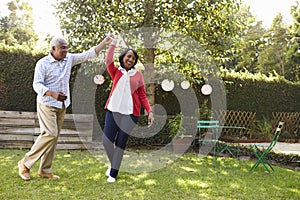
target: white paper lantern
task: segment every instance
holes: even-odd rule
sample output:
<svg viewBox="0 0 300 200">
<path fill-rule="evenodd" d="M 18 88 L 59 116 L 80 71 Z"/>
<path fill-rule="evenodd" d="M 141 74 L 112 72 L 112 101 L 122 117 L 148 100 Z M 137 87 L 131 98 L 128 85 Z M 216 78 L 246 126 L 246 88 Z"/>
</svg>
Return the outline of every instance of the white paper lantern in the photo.
<svg viewBox="0 0 300 200">
<path fill-rule="evenodd" d="M 94 78 L 94 83 L 100 85 L 101 85 L 105 82 L 105 78 L 101 75 L 96 75 Z"/>
<path fill-rule="evenodd" d="M 206 95 L 210 95 L 212 93 L 212 89 L 211 85 L 207 84 L 204 84 L 201 89 L 202 94 Z"/>
<path fill-rule="evenodd" d="M 189 81 L 182 81 L 181 84 L 182 89 L 187 89 L 191 86 L 190 85 Z"/>
<path fill-rule="evenodd" d="M 168 92 L 173 90 L 174 88 L 174 81 L 172 80 L 164 79 L 161 84 L 161 86 L 163 90 Z"/>
</svg>

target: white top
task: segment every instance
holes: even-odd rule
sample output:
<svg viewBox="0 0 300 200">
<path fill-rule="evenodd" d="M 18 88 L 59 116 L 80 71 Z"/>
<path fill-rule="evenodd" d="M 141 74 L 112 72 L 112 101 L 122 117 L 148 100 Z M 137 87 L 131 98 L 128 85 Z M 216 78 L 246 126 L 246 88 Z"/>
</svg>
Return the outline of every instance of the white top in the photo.
<svg viewBox="0 0 300 200">
<path fill-rule="evenodd" d="M 130 77 L 136 74 L 136 70 L 133 68 L 128 71 L 121 67 L 117 69 L 121 71 L 123 75 L 119 80 L 110 98 L 109 105 L 108 103 L 107 109 L 113 112 L 116 112 L 127 115 L 133 114 L 133 102 L 131 93 L 130 82 Z"/>
</svg>

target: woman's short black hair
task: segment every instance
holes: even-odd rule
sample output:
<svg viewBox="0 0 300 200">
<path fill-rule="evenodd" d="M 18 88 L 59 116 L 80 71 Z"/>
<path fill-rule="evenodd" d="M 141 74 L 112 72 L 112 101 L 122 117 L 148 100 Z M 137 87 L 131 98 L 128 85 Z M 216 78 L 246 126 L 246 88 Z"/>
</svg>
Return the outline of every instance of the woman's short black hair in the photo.
<svg viewBox="0 0 300 200">
<path fill-rule="evenodd" d="M 126 55 L 128 51 L 132 51 L 135 57 L 136 58 L 134 63 L 132 67 L 132 68 L 137 64 L 138 60 L 138 55 L 136 51 L 133 49 L 129 48 L 125 50 L 120 54 L 119 59 L 120 64 L 123 69 L 124 67 L 123 59 L 125 55 Z"/>
</svg>

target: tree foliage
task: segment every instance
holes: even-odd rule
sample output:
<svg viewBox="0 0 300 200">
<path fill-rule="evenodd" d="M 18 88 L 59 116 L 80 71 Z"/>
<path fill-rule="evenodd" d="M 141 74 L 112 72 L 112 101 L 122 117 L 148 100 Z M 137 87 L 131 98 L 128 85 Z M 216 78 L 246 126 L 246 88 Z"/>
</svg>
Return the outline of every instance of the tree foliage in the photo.
<svg viewBox="0 0 300 200">
<path fill-rule="evenodd" d="M 93 45 L 102 39 L 104 34 L 111 32 L 118 33 L 129 31 L 143 27 L 155 27 L 161 29 L 176 31 L 192 38 L 199 42 L 210 56 L 213 56 L 215 60 L 220 61 L 227 58 L 228 53 L 233 51 L 233 41 L 237 35 L 243 30 L 244 23 L 243 19 L 239 14 L 239 0 L 197 0 L 193 1 L 189 0 L 171 0 L 173 1 L 157 0 L 142 1 L 136 0 L 109 0 L 103 1 L 85 0 L 87 1 L 79 0 L 68 1 L 66 0 L 56 5 L 62 29 L 65 35 L 68 36 L 73 50 L 81 50 Z"/>
<path fill-rule="evenodd" d="M 293 81 L 299 81 L 300 46 L 299 21 L 300 23 L 299 16 L 300 16 L 299 3 L 297 3 L 291 7 L 291 14 L 294 18 L 292 26 L 283 22 L 283 17 L 280 13 L 274 18 L 270 28 L 263 27 L 261 21 L 257 21 L 247 8 L 243 13 L 249 21 L 248 25 L 245 30 L 240 36 L 240 40 L 235 45 L 236 49 L 233 62 L 229 63 L 226 63 L 225 68 L 238 71 L 245 71 L 253 73 L 262 73 L 269 76 L 277 74 L 283 76 L 288 80 Z"/>
<path fill-rule="evenodd" d="M 287 51 L 288 46 L 287 45 L 289 39 L 288 36 L 288 30 L 286 26 L 283 22 L 283 18 L 281 14 L 279 13 L 274 19 L 270 28 L 263 37 L 264 45 L 263 43 L 260 47 L 260 51 L 258 59 L 258 65 L 257 67 L 259 72 L 267 73 L 270 72 L 274 71 L 278 72 L 281 76 L 285 76 L 286 72 L 287 71 L 285 55 Z"/>
<path fill-rule="evenodd" d="M 146 82 L 151 83 L 156 79 L 155 74 L 160 74 L 162 73 L 154 73 L 156 66 L 166 65 L 166 63 L 173 63 L 164 70 L 168 72 L 172 71 L 177 74 L 183 74 L 191 79 L 191 81 L 200 80 L 203 78 L 201 71 L 199 71 L 199 65 L 203 63 L 215 62 L 219 65 L 226 60 L 228 56 L 233 50 L 233 43 L 238 34 L 243 30 L 244 22 L 243 17 L 238 15 L 240 2 L 239 0 L 174 0 L 170 1 L 162 0 L 150 0 L 146 1 L 134 0 L 108 0 L 104 1 L 86 0 L 62 0 L 61 4 L 57 4 L 58 16 L 63 33 L 67 36 L 70 43 L 74 50 L 82 50 L 87 48 L 103 39 L 104 35 L 111 32 L 126 37 L 126 43 L 132 45 L 137 44 L 141 41 L 141 47 L 135 46 L 135 47 L 141 55 L 142 62 L 145 67 Z M 200 53 L 209 55 L 212 59 L 208 61 L 197 63 L 190 63 L 186 56 L 192 55 L 194 48 Z M 172 49 L 177 48 L 178 54 L 162 48 L 158 48 L 158 44 L 166 41 L 168 38 L 173 44 Z M 154 96 L 154 85 L 150 83 L 150 86 L 147 90 L 149 95 L 151 104 L 155 103 Z M 201 44 L 201 51 L 194 45 Z M 173 32 L 170 34 L 163 34 L 169 31 Z M 191 42 L 193 39 L 196 43 Z"/>
<path fill-rule="evenodd" d="M 256 19 L 251 12 L 249 7 L 243 7 L 241 12 L 248 21 L 245 23 L 249 25 L 245 26 L 245 31 L 241 32 L 239 36 L 239 40 L 235 42 L 235 50 L 234 59 L 232 63 L 226 63 L 225 68 L 229 69 L 233 69 L 237 71 L 244 70 L 254 73 L 256 72 L 258 56 L 259 56 L 259 47 L 264 43 L 262 37 L 262 35 L 264 35 L 266 30 L 264 29 L 262 25 L 262 21 L 256 21 Z"/>
<path fill-rule="evenodd" d="M 34 23 L 32 15 L 32 8 L 27 1 L 19 0 L 12 0 L 7 3 L 7 7 L 10 13 L 8 16 L 0 16 L 0 43 L 10 46 L 22 46 L 25 48 L 33 49 L 37 42 L 38 38 L 37 34 L 33 31 L 33 23 Z"/>
<path fill-rule="evenodd" d="M 300 59 L 300 6 L 299 2 L 294 6 L 292 6 L 291 11 L 291 13 L 293 17 L 293 24 L 290 28 L 289 32 L 290 36 L 289 44 L 289 48 L 286 54 L 286 58 L 287 64 L 292 68 L 288 77 L 292 80 L 299 81 L 299 77 Z"/>
</svg>

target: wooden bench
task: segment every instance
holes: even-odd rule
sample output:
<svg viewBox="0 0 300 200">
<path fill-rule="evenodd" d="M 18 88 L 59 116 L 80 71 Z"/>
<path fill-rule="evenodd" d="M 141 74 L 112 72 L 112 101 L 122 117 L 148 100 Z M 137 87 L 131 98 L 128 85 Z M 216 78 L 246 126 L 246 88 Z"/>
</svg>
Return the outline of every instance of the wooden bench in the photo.
<svg viewBox="0 0 300 200">
<path fill-rule="evenodd" d="M 1 110 L 0 109 L 0 148 L 30 148 L 40 133 L 39 127 L 39 123 L 37 118 L 37 114 L 34 112 L 5 111 Z M 81 114 L 66 114 L 62 130 L 58 140 L 57 149 L 90 149 L 92 146 L 93 120 L 93 115 Z"/>
</svg>

